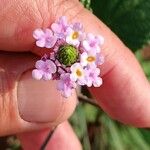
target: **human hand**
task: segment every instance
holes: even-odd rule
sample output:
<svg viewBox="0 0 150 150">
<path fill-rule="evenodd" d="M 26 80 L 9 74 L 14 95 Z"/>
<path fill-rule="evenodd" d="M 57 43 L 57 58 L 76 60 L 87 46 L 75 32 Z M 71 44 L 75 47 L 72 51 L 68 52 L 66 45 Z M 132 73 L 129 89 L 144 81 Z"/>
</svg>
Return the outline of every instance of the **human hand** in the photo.
<svg viewBox="0 0 150 150">
<path fill-rule="evenodd" d="M 52 1 L 15 1 L 3 1 L 1 6 L 6 8 L 0 8 L 1 13 L 0 18 L 1 22 L 0 31 L 0 35 L 1 63 L 1 79 L 3 76 L 4 85 L 1 94 L 1 102 L 2 104 L 0 109 L 2 116 L 0 120 L 4 121 L 0 125 L 1 129 L 0 130 L 1 135 L 19 132 L 23 132 L 29 130 L 42 128 L 46 126 L 53 126 L 67 119 L 74 109 L 76 104 L 75 95 L 65 102 L 64 110 L 61 112 L 62 106 L 59 100 L 61 97 L 53 99 L 54 97 L 59 95 L 56 90 L 55 93 L 51 83 L 43 83 L 32 80 L 30 71 L 26 72 L 32 68 L 36 59 L 35 55 L 29 54 L 16 54 L 14 51 L 22 52 L 31 50 L 30 51 L 35 54 L 40 55 L 44 54 L 44 50 L 39 49 L 34 46 L 34 40 L 32 37 L 32 33 L 35 28 L 46 27 L 59 17 L 63 15 L 70 19 L 79 21 L 83 24 L 87 31 L 96 34 L 102 34 L 105 39 L 105 43 L 103 47 L 103 52 L 106 58 L 104 64 L 101 68 L 102 77 L 104 81 L 103 85 L 99 88 L 91 88 L 90 90 L 95 98 L 96 98 L 100 106 L 113 118 L 127 124 L 131 124 L 138 127 L 150 127 L 150 121 L 149 117 L 150 113 L 149 99 L 150 95 L 149 92 L 150 88 L 149 84 L 144 75 L 142 70 L 134 56 L 123 44 L 106 26 L 90 13 L 81 6 L 77 0 L 67 1 L 60 1 L 62 0 Z M 42 97 L 43 99 L 41 103 L 39 98 L 40 94 L 35 97 L 33 95 L 29 98 L 23 98 L 28 95 L 24 90 L 35 95 L 29 88 L 35 89 L 35 93 L 42 90 L 45 92 Z M 45 107 L 49 106 L 50 110 L 54 107 L 59 109 L 47 113 Z M 16 98 L 16 87 L 24 88 L 20 93 L 18 89 L 18 98 Z M 11 81 L 9 77 L 9 86 L 6 91 L 5 89 L 8 84 L 8 77 L 6 74 L 13 75 Z M 23 72 L 25 77 L 21 77 L 21 82 L 16 86 L 17 81 Z M 59 117 L 56 123 L 54 120 L 61 114 L 66 114 L 65 117 Z M 43 124 L 27 122 L 25 121 L 42 122 L 47 122 Z M 17 106 L 23 110 L 20 111 L 21 117 L 19 115 L 18 108 Z M 39 111 L 38 107 L 44 108 L 42 112 Z M 35 102 L 39 101 L 39 106 L 35 106 Z M 51 119 L 49 121 L 49 114 L 53 114 Z M 11 53 L 4 53 L 4 51 L 11 51 Z M 22 100 L 20 104 L 19 98 Z M 43 117 L 39 117 L 42 113 Z M 28 87 L 25 89 L 26 84 Z M 24 104 L 25 101 L 28 105 Z M 54 93 L 53 98 L 51 98 Z M 49 122 L 54 122 L 49 124 Z"/>
</svg>

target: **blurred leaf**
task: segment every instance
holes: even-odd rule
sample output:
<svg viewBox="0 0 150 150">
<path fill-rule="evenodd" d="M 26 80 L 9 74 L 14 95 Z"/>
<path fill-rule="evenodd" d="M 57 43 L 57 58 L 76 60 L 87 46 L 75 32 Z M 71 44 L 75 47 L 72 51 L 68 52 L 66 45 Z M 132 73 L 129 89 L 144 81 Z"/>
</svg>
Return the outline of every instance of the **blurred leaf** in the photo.
<svg viewBox="0 0 150 150">
<path fill-rule="evenodd" d="M 98 113 L 99 110 L 93 106 L 89 104 L 85 104 L 84 107 L 85 114 L 87 122 L 90 123 L 96 122 L 97 117 Z"/>
<path fill-rule="evenodd" d="M 89 137 L 88 135 L 87 124 L 85 114 L 83 107 L 83 105 L 79 103 L 79 105 L 77 107 L 75 112 L 71 118 L 70 121 L 74 128 L 74 129 L 76 132 L 78 136 L 82 142 L 83 148 L 85 150 L 91 150 L 90 145 Z"/>
<path fill-rule="evenodd" d="M 147 141 L 143 138 L 143 134 L 141 133 L 140 129 L 138 129 L 131 127 L 123 125 L 117 122 L 110 119 L 107 115 L 103 114 L 100 118 L 100 120 L 102 124 L 104 130 L 103 130 L 101 134 L 105 133 L 105 137 L 107 142 L 107 147 L 109 147 L 110 150 L 149 150 L 150 146 L 150 132 L 145 132 L 144 135 L 146 135 Z M 106 147 L 105 146 L 104 150 L 106 149 Z"/>
<path fill-rule="evenodd" d="M 149 78 L 150 74 L 150 61 L 144 61 L 143 63 L 142 61 L 142 66 L 144 71 L 147 77 L 148 76 Z"/>
<path fill-rule="evenodd" d="M 114 122 L 110 119 L 104 114 L 101 119 L 104 124 L 102 125 L 104 125 L 108 128 L 109 132 L 108 130 L 109 134 L 108 132 L 109 138 L 109 143 L 113 150 L 113 148 L 116 150 L 125 150 L 123 141 L 122 140 L 119 128 L 116 126 L 115 122 Z"/>
<path fill-rule="evenodd" d="M 144 140 L 148 143 L 150 143 L 150 129 L 139 129 L 139 131 L 140 131 L 142 135 Z"/>
<path fill-rule="evenodd" d="M 149 79 L 150 77 L 150 60 L 144 60 L 144 58 L 142 56 L 142 52 L 143 51 L 140 50 L 136 51 L 135 56 L 136 54 L 136 57 L 139 61 L 142 67 L 145 74 Z"/>
<path fill-rule="evenodd" d="M 113 30 L 124 42 L 126 45 L 134 51 L 139 49 L 141 48 L 150 41 L 150 1 L 148 0 L 92 0 L 91 3 L 92 8 L 94 13 Z"/>
<path fill-rule="evenodd" d="M 134 128 L 128 128 L 129 135 L 133 145 L 137 145 L 135 146 L 138 147 L 140 149 L 145 150 L 149 150 L 150 149 L 149 145 L 145 142 L 142 136 L 142 135 L 138 129 Z"/>
<path fill-rule="evenodd" d="M 91 0 L 80 0 L 80 1 L 84 6 L 86 8 L 90 10 L 91 10 Z"/>
</svg>

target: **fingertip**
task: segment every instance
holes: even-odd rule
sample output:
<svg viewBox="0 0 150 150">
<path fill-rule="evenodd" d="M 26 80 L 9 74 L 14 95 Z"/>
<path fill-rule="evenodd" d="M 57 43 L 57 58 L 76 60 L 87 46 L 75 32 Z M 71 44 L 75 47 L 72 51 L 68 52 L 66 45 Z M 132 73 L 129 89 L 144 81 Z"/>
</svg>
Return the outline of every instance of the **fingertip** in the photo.
<svg viewBox="0 0 150 150">
<path fill-rule="evenodd" d="M 56 87 L 57 83 L 57 81 L 41 81 L 43 80 L 38 81 L 32 78 L 31 73 L 31 71 L 26 71 L 22 76 L 18 84 L 18 95 L 17 93 L 18 99 L 18 105 L 20 117 L 24 120 L 29 122 L 38 123 L 48 123 L 57 124 L 63 121 L 68 119 L 68 118 L 73 112 L 76 106 L 77 102 L 76 92 L 75 91 L 73 92 L 71 97 L 65 99 L 57 89 Z"/>
<path fill-rule="evenodd" d="M 46 144 L 46 149 L 49 150 L 59 150 L 57 149 L 66 150 L 82 150 L 81 145 L 77 137 L 73 131 L 69 123 L 67 122 L 63 122 L 65 123 L 60 124 L 54 131 L 49 140 L 47 146 Z M 20 139 L 22 146 L 24 150 L 39 149 L 43 144 L 49 134 L 51 134 L 52 129 L 42 129 L 44 130 L 35 131 L 19 134 L 18 137 Z"/>
</svg>

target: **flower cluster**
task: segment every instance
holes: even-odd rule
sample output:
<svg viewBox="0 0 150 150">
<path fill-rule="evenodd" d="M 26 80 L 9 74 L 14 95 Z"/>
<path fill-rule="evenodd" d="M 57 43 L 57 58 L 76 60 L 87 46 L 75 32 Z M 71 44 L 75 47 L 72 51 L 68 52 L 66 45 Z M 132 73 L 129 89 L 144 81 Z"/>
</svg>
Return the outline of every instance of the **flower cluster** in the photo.
<svg viewBox="0 0 150 150">
<path fill-rule="evenodd" d="M 47 80 L 58 80 L 58 89 L 64 97 L 68 97 L 71 95 L 72 89 L 76 88 L 77 85 L 86 85 L 90 88 L 92 86 L 97 87 L 101 86 L 102 82 L 100 75 L 100 70 L 97 66 L 102 64 L 104 61 L 104 57 L 102 56 L 100 47 L 104 42 L 103 36 L 94 36 L 93 34 L 84 32 L 82 24 L 78 23 L 68 24 L 65 16 L 59 18 L 59 20 L 54 23 L 48 28 L 43 30 L 41 29 L 36 29 L 33 34 L 33 36 L 36 40 L 36 44 L 38 47 L 45 48 L 49 49 L 50 52 L 49 55 L 44 55 L 41 59 L 36 62 L 35 66 L 36 70 L 35 68 L 32 72 L 32 77 L 38 80 L 42 79 Z"/>
</svg>

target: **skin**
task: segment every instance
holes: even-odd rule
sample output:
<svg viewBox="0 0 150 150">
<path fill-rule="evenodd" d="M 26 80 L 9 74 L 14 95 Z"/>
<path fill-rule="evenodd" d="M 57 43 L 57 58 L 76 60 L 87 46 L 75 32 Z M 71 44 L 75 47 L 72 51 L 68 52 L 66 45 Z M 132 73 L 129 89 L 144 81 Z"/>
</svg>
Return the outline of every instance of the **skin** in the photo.
<svg viewBox="0 0 150 150">
<path fill-rule="evenodd" d="M 38 130 L 47 127 L 51 129 L 56 125 L 68 119 L 74 110 L 76 104 L 75 102 L 76 96 L 74 95 L 64 105 L 60 106 L 59 100 L 55 104 L 55 106 L 59 105 L 60 109 L 58 114 L 54 109 L 54 118 L 58 118 L 52 121 L 43 123 L 28 122 L 21 118 L 18 111 L 18 98 L 15 94 L 17 90 L 16 84 L 24 79 L 20 77 L 26 72 L 33 68 L 38 56 L 42 56 L 47 50 L 35 47 L 34 39 L 32 37 L 33 30 L 40 27 L 44 28 L 49 26 L 53 21 L 58 19 L 62 15 L 66 16 L 70 22 L 75 20 L 81 22 L 85 28 L 86 32 L 90 32 L 96 35 L 101 34 L 105 39 L 105 43 L 101 50 L 105 56 L 105 62 L 101 67 L 101 74 L 104 84 L 99 88 L 90 88 L 91 92 L 96 99 L 101 108 L 109 115 L 113 118 L 123 123 L 132 125 L 138 127 L 150 127 L 150 107 L 149 103 L 150 95 L 150 86 L 140 66 L 135 57 L 131 52 L 106 25 L 105 25 L 88 11 L 84 9 L 82 5 L 76 0 L 44 0 L 32 0 L 28 1 L 24 0 L 2 0 L 0 6 L 0 23 L 1 21 L 0 30 L 0 79 L 0 90 L 0 136 L 4 135 L 24 132 L 34 130 Z M 39 136 L 34 136 L 35 133 L 19 134 L 22 141 L 27 141 L 28 134 L 33 135 L 35 140 L 38 140 L 43 132 L 39 131 Z M 73 137 L 74 141 L 78 139 L 73 134 L 72 130 L 67 130 L 68 137 Z M 24 148 L 32 149 L 29 142 L 23 142 Z M 80 144 L 76 144 L 76 150 L 81 149 Z M 62 133 L 58 131 L 59 134 L 54 133 L 54 135 L 59 137 Z M 61 139 L 62 146 L 65 143 L 66 139 Z M 59 139 L 55 138 L 54 141 L 57 143 Z M 52 145 L 52 150 L 55 149 Z M 64 124 L 64 127 L 68 125 Z"/>
</svg>

